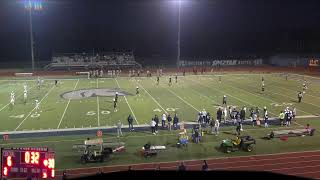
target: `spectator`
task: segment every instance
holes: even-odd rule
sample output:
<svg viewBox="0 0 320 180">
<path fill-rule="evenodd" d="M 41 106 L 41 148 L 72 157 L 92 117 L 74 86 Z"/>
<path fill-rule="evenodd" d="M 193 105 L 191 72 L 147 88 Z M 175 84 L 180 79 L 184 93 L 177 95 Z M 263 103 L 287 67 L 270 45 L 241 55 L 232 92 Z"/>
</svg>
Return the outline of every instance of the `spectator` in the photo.
<svg viewBox="0 0 320 180">
<path fill-rule="evenodd" d="M 152 118 L 151 122 L 150 126 L 151 125 L 152 134 L 156 135 L 155 131 L 155 127 L 156 123 L 154 120 L 154 118 Z"/>
<path fill-rule="evenodd" d="M 227 109 L 228 108 L 224 107 L 223 116 L 224 114 L 224 123 L 226 123 L 228 114 Z"/>
<path fill-rule="evenodd" d="M 220 107 L 217 111 L 217 118 L 219 122 L 220 123 L 221 123 L 222 117 L 222 111 Z"/>
<path fill-rule="evenodd" d="M 219 131 L 220 123 L 218 119 L 216 119 L 214 126 L 214 130 L 216 137 L 219 133 Z"/>
<path fill-rule="evenodd" d="M 198 117 L 198 121 L 199 125 L 201 125 L 203 121 L 203 117 L 201 112 L 199 112 Z"/>
<path fill-rule="evenodd" d="M 186 171 L 186 166 L 185 168 L 184 162 L 181 162 L 180 166 L 179 167 L 179 171 Z"/>
<path fill-rule="evenodd" d="M 168 128 L 171 132 L 171 126 L 172 118 L 169 113 L 167 118 L 168 120 Z"/>
<path fill-rule="evenodd" d="M 155 115 L 154 120 L 156 124 L 155 125 L 155 132 L 158 133 L 158 131 L 159 119 L 157 115 Z"/>
<path fill-rule="evenodd" d="M 212 119 L 210 123 L 211 131 L 212 134 L 214 134 L 215 128 L 215 122 L 213 118 Z"/>
<path fill-rule="evenodd" d="M 281 111 L 279 117 L 281 127 L 282 125 L 283 127 L 285 115 L 283 111 Z"/>
<path fill-rule="evenodd" d="M 176 131 L 177 128 L 177 124 L 178 126 L 179 119 L 175 113 L 175 115 L 173 121 L 174 128 Z"/>
<path fill-rule="evenodd" d="M 202 167 L 202 171 L 208 171 L 209 170 L 208 165 L 205 159 L 204 161 L 204 165 Z M 218 122 L 219 122 L 219 121 L 218 120 Z"/>
<path fill-rule="evenodd" d="M 63 170 L 62 175 L 62 180 L 66 180 L 67 179 L 67 175 L 66 170 Z"/>
<path fill-rule="evenodd" d="M 265 117 L 265 128 L 269 127 L 268 126 L 268 114 L 266 114 Z"/>
<path fill-rule="evenodd" d="M 200 138 L 200 134 L 199 129 L 195 129 L 194 134 L 195 143 L 199 143 Z"/>
<path fill-rule="evenodd" d="M 208 112 L 206 116 L 206 125 L 209 125 L 211 118 L 211 114 Z"/>
<path fill-rule="evenodd" d="M 117 134 L 118 136 L 116 137 L 120 137 L 120 134 L 122 137 L 123 133 L 122 135 L 122 129 L 121 131 L 122 125 L 123 125 L 121 121 L 119 120 L 117 124 Z"/>
<path fill-rule="evenodd" d="M 241 121 L 244 121 L 245 119 L 245 115 L 246 111 L 245 113 L 245 107 L 243 107 L 240 112 L 240 117 Z"/>
<path fill-rule="evenodd" d="M 133 124 L 133 119 L 131 115 L 131 113 L 128 117 L 129 130 L 132 131 L 134 131 Z"/>
<path fill-rule="evenodd" d="M 163 129 L 165 126 L 165 122 L 167 118 L 165 113 L 163 113 L 162 118 L 162 125 Z"/>
</svg>

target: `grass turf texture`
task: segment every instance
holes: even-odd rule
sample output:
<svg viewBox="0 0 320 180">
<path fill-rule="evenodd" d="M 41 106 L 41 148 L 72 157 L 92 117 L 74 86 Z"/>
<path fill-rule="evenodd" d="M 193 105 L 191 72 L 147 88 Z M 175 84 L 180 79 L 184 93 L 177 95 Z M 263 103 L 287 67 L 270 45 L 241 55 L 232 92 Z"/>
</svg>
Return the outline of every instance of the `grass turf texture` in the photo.
<svg viewBox="0 0 320 180">
<path fill-rule="evenodd" d="M 266 105 L 271 117 L 278 116 L 279 112 L 291 103 L 290 107 L 297 107 L 297 116 L 319 114 L 320 102 L 319 92 L 320 84 L 315 80 L 310 84 L 302 103 L 297 104 L 297 91 L 302 90 L 302 80 L 299 76 L 291 77 L 286 81 L 284 77 L 272 74 L 264 75 L 266 88 L 265 92 L 261 93 L 261 75 L 236 75 L 230 74 L 222 76 L 221 84 L 217 76 L 193 76 L 179 77 L 177 84 L 173 78 L 172 86 L 168 87 L 168 77 L 160 77 L 160 84 L 156 86 L 155 77 L 145 78 L 89 79 L 61 80 L 59 85 L 55 88 L 53 80 L 45 80 L 45 84 L 38 91 L 35 81 L 27 81 L 29 89 L 28 102 L 25 106 L 22 101 L 23 81 L 19 80 L 0 80 L 0 131 L 48 129 L 81 127 L 112 126 L 120 119 L 125 125 L 127 116 L 133 112 L 136 118 L 135 124 L 148 124 L 155 113 L 160 117 L 164 111 L 172 114 L 176 111 L 181 121 L 196 121 L 198 111 L 204 108 L 211 113 L 212 117 L 216 117 L 216 106 L 221 105 L 223 94 L 228 96 L 228 105 L 254 107 L 259 106 L 261 110 Z M 264 140 L 260 138 L 271 131 L 272 126 L 268 129 L 245 127 L 245 134 L 249 134 L 258 139 L 256 151 L 249 153 L 240 151 L 227 155 L 216 150 L 222 139 L 234 137 L 227 133 L 221 133 L 218 137 L 210 135 L 204 137 L 204 142 L 197 145 L 191 143 L 187 149 L 178 149 L 174 147 L 177 141 L 177 132 L 160 131 L 160 135 L 154 136 L 149 132 L 136 132 L 127 134 L 119 140 L 126 142 L 127 152 L 113 156 L 110 161 L 102 164 L 107 165 L 161 161 L 169 161 L 185 159 L 196 159 L 208 157 L 215 157 L 269 153 L 318 149 L 320 142 L 316 141 L 318 134 L 314 137 L 290 138 L 286 143 L 277 139 L 269 141 Z M 16 139 L 1 143 L 14 146 L 47 146 L 55 149 L 57 156 L 57 165 L 58 169 L 103 165 L 99 163 L 83 165 L 79 164 L 80 154 L 72 150 L 72 144 L 83 143 L 84 139 L 93 135 L 85 136 L 77 136 Z M 119 96 L 118 111 L 113 113 L 112 97 L 93 97 L 80 100 L 71 100 L 63 99 L 60 95 L 73 89 L 104 88 L 114 89 L 119 87 L 128 93 L 135 94 L 135 87 L 139 85 L 141 97 L 126 95 L 127 102 L 124 97 Z M 144 144 L 149 141 L 153 143 L 166 145 L 170 148 L 164 153 L 160 153 L 156 158 L 146 159 L 139 156 L 138 152 Z M 299 119 L 297 124 L 293 124 L 291 128 L 302 128 L 298 124 L 304 124 L 309 123 L 318 130 L 320 126 L 318 119 Z M 11 90 L 16 91 L 16 104 L 12 109 L 8 105 Z M 33 112 L 35 98 L 41 101 L 40 116 Z M 107 141 L 113 141 L 117 139 L 114 134 L 105 135 Z M 221 131 L 234 131 L 234 127 L 225 127 Z"/>
<path fill-rule="evenodd" d="M 119 119 L 126 125 L 128 114 L 134 114 L 136 118 L 135 124 L 149 124 L 152 117 L 156 114 L 160 117 L 164 111 L 173 115 L 176 111 L 181 121 L 196 121 L 197 117 L 197 113 L 203 109 L 211 113 L 212 117 L 216 117 L 216 109 L 222 102 L 222 96 L 227 95 L 228 99 L 227 104 L 242 107 L 245 105 L 249 108 L 258 106 L 261 110 L 265 105 L 268 109 L 270 117 L 278 116 L 279 112 L 287 106 L 296 106 L 298 116 L 319 114 L 320 102 L 320 84 L 316 83 L 312 83 L 307 91 L 302 103 L 297 103 L 297 91 L 302 90 L 302 82 L 293 79 L 285 81 L 283 77 L 272 75 L 265 75 L 265 80 L 266 88 L 265 92 L 261 92 L 261 75 L 231 75 L 222 76 L 222 83 L 219 83 L 218 76 L 194 76 L 178 77 L 178 84 L 173 81 L 173 85 L 168 87 L 168 77 L 162 77 L 158 86 L 156 85 L 155 77 L 149 78 L 141 78 L 93 79 L 87 79 L 61 80 L 59 86 L 55 87 L 52 80 L 46 80 L 40 90 L 35 87 L 35 81 L 27 81 L 29 89 L 28 101 L 26 105 L 23 102 L 23 98 L 22 94 L 24 81 L 12 80 L 0 81 L 0 110 L 0 131 L 52 129 L 61 128 L 73 128 L 107 126 L 114 126 Z M 61 94 L 68 91 L 95 88 L 120 89 L 133 95 L 126 96 L 126 100 L 123 96 L 119 96 L 118 111 L 113 113 L 113 97 L 92 97 L 79 100 L 70 100 L 61 98 Z M 14 107 L 6 106 L 9 102 L 9 94 L 13 89 L 16 93 L 16 103 Z M 42 112 L 36 114 L 34 110 L 34 99 L 41 101 L 40 108 Z M 135 96 L 135 87 L 140 86 L 140 92 L 141 96 Z"/>
</svg>

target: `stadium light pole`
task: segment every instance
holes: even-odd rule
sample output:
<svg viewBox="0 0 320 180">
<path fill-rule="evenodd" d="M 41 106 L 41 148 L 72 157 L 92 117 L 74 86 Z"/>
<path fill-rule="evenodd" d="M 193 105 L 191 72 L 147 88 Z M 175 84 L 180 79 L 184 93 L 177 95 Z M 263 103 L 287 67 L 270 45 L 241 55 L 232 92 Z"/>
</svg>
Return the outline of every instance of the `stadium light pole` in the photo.
<svg viewBox="0 0 320 180">
<path fill-rule="evenodd" d="M 178 3 L 178 33 L 177 48 L 177 60 L 176 64 L 178 68 L 179 67 L 180 55 L 180 37 L 181 23 L 180 24 L 181 20 L 181 0 L 179 0 Z"/>
<path fill-rule="evenodd" d="M 32 71 L 36 70 L 35 69 L 34 56 L 34 43 L 33 30 L 32 15 L 32 11 L 35 10 L 35 11 L 43 9 L 42 8 L 42 4 L 40 0 L 33 0 L 35 1 L 29 0 L 25 0 L 25 10 L 26 8 L 29 12 L 29 22 L 30 40 L 31 57 L 32 65 Z"/>
</svg>

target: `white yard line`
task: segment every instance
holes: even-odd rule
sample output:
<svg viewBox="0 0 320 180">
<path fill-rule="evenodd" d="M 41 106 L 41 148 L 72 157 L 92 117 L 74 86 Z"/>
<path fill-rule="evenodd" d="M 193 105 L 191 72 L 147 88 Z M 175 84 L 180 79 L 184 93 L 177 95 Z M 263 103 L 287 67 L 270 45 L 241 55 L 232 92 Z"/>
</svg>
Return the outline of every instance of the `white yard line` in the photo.
<svg viewBox="0 0 320 180">
<path fill-rule="evenodd" d="M 188 102 L 186 101 L 178 95 L 168 88 L 166 88 L 162 87 L 167 90 L 173 94 L 181 100 L 186 104 L 190 106 L 192 108 L 198 112 L 200 112 L 200 110 L 199 110 L 192 105 Z M 156 82 L 153 78 L 152 80 L 155 82 Z"/>
<path fill-rule="evenodd" d="M 158 106 L 167 114 L 168 114 L 166 110 L 159 104 L 157 100 L 155 100 L 155 99 L 143 86 L 136 81 L 135 80 L 136 84 L 137 84 L 147 93 Z"/>
<path fill-rule="evenodd" d="M 128 101 L 125 95 L 123 96 L 132 114 L 137 124 L 139 125 L 139 123 L 130 105 L 128 102 Z M 117 78 L 114 78 L 119 88 L 120 90 L 121 88 L 117 80 Z"/>
<path fill-rule="evenodd" d="M 99 109 L 100 111 L 99 104 L 99 97 L 97 94 L 96 98 L 97 96 L 97 112 L 98 118 L 97 116 L 98 120 L 98 126 L 100 126 L 100 114 Z M 99 87 L 99 83 L 97 78 L 96 83 L 97 86 L 96 87 L 98 90 Z"/>
<path fill-rule="evenodd" d="M 67 109 L 70 103 L 71 99 L 69 98 L 68 102 L 63 113 L 59 123 L 57 127 L 57 130 L 59 128 L 65 115 Z M 78 79 L 73 89 L 73 92 L 75 90 L 78 84 L 79 80 L 80 79 Z"/>
<path fill-rule="evenodd" d="M 30 112 L 23 120 L 15 129 L 14 131 L 16 131 L 24 122 L 32 113 L 35 109 L 35 106 Z M 48 96 L 50 92 L 54 89 L 55 85 L 54 85 L 45 95 L 40 101 L 39 103 L 40 105 L 42 101 Z"/>
<path fill-rule="evenodd" d="M 0 112 L 4 109 L 9 105 L 11 104 L 9 103 L 8 103 L 0 109 Z M 22 92 L 18 97 L 17 95 L 17 99 L 24 94 Z M 28 91 L 35 87 L 36 86 L 32 86 L 32 87 L 28 89 Z"/>
</svg>

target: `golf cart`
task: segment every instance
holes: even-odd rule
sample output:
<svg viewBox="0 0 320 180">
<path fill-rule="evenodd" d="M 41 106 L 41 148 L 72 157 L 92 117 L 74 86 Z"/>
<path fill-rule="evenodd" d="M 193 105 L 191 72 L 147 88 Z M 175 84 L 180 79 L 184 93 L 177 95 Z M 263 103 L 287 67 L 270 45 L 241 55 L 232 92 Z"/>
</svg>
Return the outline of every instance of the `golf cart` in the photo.
<svg viewBox="0 0 320 180">
<path fill-rule="evenodd" d="M 98 139 L 89 140 L 85 140 L 83 145 L 74 145 L 73 147 L 74 149 L 78 149 L 78 151 L 82 151 L 82 154 L 80 159 L 83 164 L 90 162 L 104 162 L 104 160 L 109 158 L 111 154 L 115 152 L 119 152 L 125 150 L 124 147 L 119 145 L 125 143 L 103 143 L 103 139 L 98 138 L 100 139 Z M 112 149 L 111 146 L 113 145 L 118 146 L 114 149 Z"/>
<path fill-rule="evenodd" d="M 238 137 L 240 138 L 236 140 L 228 139 L 223 140 L 220 146 L 220 147 L 224 152 L 229 153 L 240 150 L 245 150 L 243 151 L 251 152 L 253 150 L 254 146 L 256 143 L 255 139 L 250 136 L 241 136 L 243 137 Z"/>
</svg>

